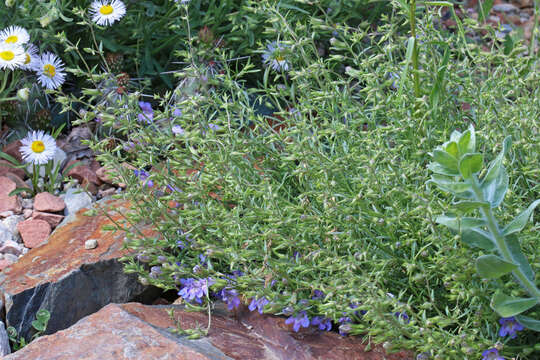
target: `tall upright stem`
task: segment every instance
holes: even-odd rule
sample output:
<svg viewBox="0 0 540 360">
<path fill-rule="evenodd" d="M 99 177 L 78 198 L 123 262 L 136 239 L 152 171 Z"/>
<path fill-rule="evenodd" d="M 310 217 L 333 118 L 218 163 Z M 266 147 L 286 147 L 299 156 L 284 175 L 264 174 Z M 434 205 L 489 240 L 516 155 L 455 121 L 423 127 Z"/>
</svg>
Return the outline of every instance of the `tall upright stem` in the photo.
<svg viewBox="0 0 540 360">
<path fill-rule="evenodd" d="M 505 261 L 515 263 L 515 261 L 511 254 L 509 247 L 504 237 L 494 216 L 491 208 L 486 207 L 482 207 L 481 212 L 486 221 L 488 230 L 489 230 L 495 240 L 497 248 Z M 520 266 L 513 272 L 514 276 L 520 281 L 527 290 L 530 295 L 536 299 L 539 304 L 540 302 L 540 290 L 536 287 L 535 283 L 528 278 L 523 272 Z M 472 181 L 472 188 L 476 196 L 478 201 L 485 202 L 484 195 L 480 187 L 477 177 L 473 174 Z"/>
<path fill-rule="evenodd" d="M 415 15 L 416 9 L 416 0 L 411 0 L 409 11 L 409 19 L 411 31 L 411 36 L 413 39 L 413 50 L 412 57 L 413 73 L 414 85 L 415 97 L 418 98 L 421 96 L 420 88 L 418 58 L 417 42 L 416 33 L 416 19 Z"/>
</svg>

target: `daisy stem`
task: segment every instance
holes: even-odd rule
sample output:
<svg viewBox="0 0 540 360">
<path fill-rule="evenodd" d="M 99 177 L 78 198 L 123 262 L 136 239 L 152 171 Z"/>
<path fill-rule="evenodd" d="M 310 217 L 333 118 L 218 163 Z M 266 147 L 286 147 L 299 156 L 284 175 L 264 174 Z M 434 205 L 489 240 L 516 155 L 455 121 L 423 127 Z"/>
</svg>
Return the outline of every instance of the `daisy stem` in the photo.
<svg viewBox="0 0 540 360">
<path fill-rule="evenodd" d="M 34 163 L 33 164 L 33 172 L 32 181 L 34 194 L 37 194 L 38 192 L 38 185 L 39 171 L 40 169 L 38 164 Z"/>
</svg>

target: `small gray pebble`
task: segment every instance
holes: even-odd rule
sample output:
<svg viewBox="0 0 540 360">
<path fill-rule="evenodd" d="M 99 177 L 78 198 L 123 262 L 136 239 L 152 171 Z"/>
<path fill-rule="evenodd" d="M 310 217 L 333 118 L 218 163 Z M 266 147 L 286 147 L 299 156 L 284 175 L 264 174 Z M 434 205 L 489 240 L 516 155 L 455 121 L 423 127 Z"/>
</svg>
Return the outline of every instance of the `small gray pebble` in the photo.
<svg viewBox="0 0 540 360">
<path fill-rule="evenodd" d="M 90 239 L 85 242 L 85 249 L 89 250 L 91 249 L 95 249 L 98 245 L 98 244 L 97 240 L 93 239 Z"/>
</svg>

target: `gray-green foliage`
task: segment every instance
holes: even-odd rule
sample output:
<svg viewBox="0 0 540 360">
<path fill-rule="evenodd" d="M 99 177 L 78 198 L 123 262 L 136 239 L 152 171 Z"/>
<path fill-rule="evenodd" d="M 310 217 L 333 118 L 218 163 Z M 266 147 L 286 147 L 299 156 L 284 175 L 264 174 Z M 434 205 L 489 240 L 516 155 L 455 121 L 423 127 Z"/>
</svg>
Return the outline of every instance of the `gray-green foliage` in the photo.
<svg viewBox="0 0 540 360">
<path fill-rule="evenodd" d="M 464 134 L 454 130 L 449 141 L 433 151 L 434 162 L 428 166 L 434 173 L 429 182 L 436 184 L 440 189 L 453 195 L 456 200 L 452 205 L 457 214 L 440 216 L 436 221 L 459 233 L 463 242 L 467 245 L 485 250 L 489 253 L 479 256 L 475 261 L 478 274 L 485 279 L 497 279 L 512 272 L 528 297 L 520 298 L 506 295 L 503 290 L 497 290 L 491 300 L 491 307 L 502 317 L 515 317 L 524 327 L 540 332 L 540 320 L 522 314 L 540 304 L 540 291 L 537 286 L 534 272 L 522 250 L 516 233 L 520 232 L 525 227 L 535 208 L 540 203 L 540 199 L 536 200 L 526 209 L 517 215 L 505 226 L 500 226 L 494 215 L 494 209 L 500 207 L 508 190 L 509 180 L 503 160 L 511 145 L 511 137 L 506 137 L 499 155 L 484 169 L 484 155 L 476 151 L 475 129 L 471 126 Z M 471 213 L 479 213 L 481 217 L 466 217 Z M 482 171 L 483 177 L 479 177 Z"/>
</svg>

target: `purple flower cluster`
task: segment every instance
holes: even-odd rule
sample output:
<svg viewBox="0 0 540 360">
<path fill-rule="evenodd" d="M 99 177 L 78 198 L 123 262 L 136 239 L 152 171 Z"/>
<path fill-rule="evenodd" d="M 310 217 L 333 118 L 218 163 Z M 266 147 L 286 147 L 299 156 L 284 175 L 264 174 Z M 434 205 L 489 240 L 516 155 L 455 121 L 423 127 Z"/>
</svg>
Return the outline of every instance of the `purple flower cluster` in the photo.
<svg viewBox="0 0 540 360">
<path fill-rule="evenodd" d="M 493 348 L 489 348 L 491 349 L 486 350 L 483 352 L 482 353 L 482 360 L 505 360 L 504 357 L 500 356 L 497 349 Z"/>
<path fill-rule="evenodd" d="M 410 319 L 408 315 L 404 312 L 403 313 L 399 312 L 395 312 L 394 315 L 396 317 L 400 320 L 406 323 L 409 323 L 410 321 Z"/>
<path fill-rule="evenodd" d="M 501 327 L 499 331 L 499 336 L 504 337 L 508 335 L 510 336 L 510 339 L 514 339 L 517 335 L 516 332 L 524 330 L 524 327 L 513 317 L 509 317 L 507 318 L 503 318 L 499 319 L 499 324 L 500 322 Z"/>
<path fill-rule="evenodd" d="M 227 304 L 228 310 L 232 310 L 239 307 L 240 303 L 240 299 L 238 295 L 238 292 L 234 289 L 230 289 L 224 288 L 218 292 L 219 297 Z"/>
<path fill-rule="evenodd" d="M 301 311 L 295 316 L 291 316 L 284 322 L 287 324 L 293 324 L 293 331 L 298 332 L 301 326 L 306 328 L 309 327 L 310 323 L 309 317 L 307 315 L 305 311 Z"/>
<path fill-rule="evenodd" d="M 330 331 L 332 328 L 332 323 L 331 319 L 325 317 L 315 316 L 311 321 L 311 325 L 316 326 L 317 326 L 319 330 L 326 331 Z"/>
<path fill-rule="evenodd" d="M 249 306 L 248 307 L 250 311 L 254 311 L 256 309 L 258 310 L 260 314 L 263 314 L 264 307 L 268 304 L 269 304 L 269 299 L 268 301 L 265 297 L 261 297 L 261 298 L 257 300 L 254 296 Z"/>
<path fill-rule="evenodd" d="M 147 180 L 150 175 L 144 170 L 132 170 L 134 171 L 134 175 L 140 180 L 146 183 L 144 184 L 150 188 L 154 187 L 154 183 L 151 179 Z"/>
<path fill-rule="evenodd" d="M 154 114 L 154 112 L 150 103 L 148 102 L 140 101 L 139 104 L 140 107 L 142 111 L 143 112 L 138 114 L 138 118 L 139 122 L 142 122 L 147 124 L 151 124 L 153 120 Z"/>
<path fill-rule="evenodd" d="M 189 278 L 187 279 L 180 279 L 180 282 L 183 287 L 178 293 L 183 299 L 189 302 L 194 300 L 200 304 L 202 301 L 203 297 L 208 296 L 208 287 L 214 284 L 214 280 L 210 278 L 200 279 Z"/>
</svg>

